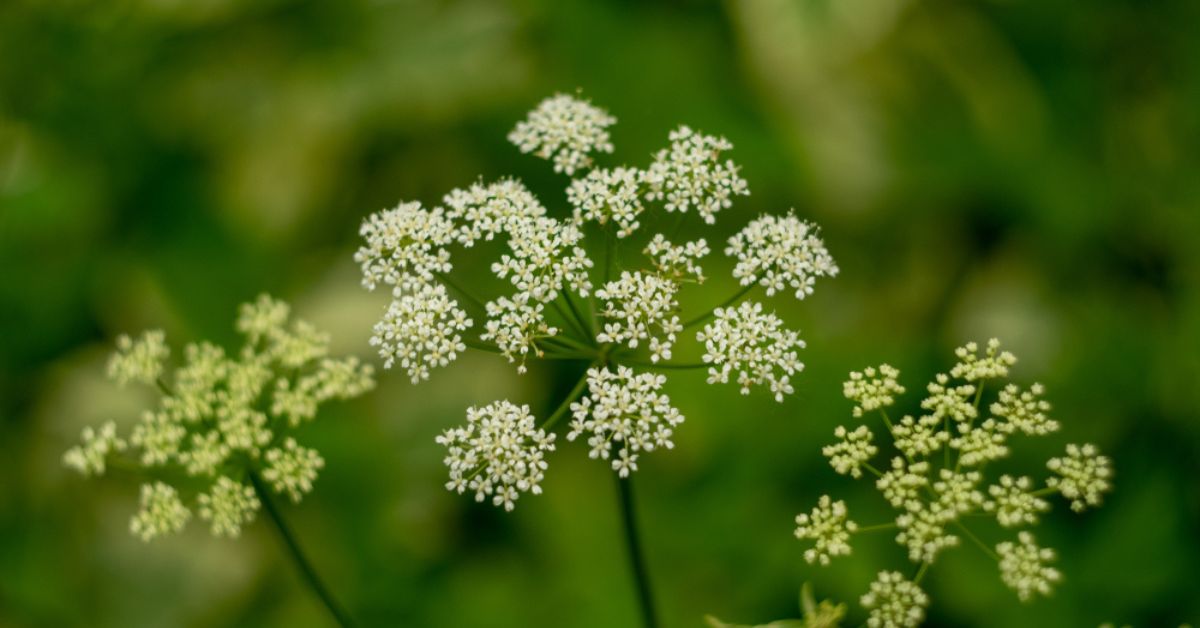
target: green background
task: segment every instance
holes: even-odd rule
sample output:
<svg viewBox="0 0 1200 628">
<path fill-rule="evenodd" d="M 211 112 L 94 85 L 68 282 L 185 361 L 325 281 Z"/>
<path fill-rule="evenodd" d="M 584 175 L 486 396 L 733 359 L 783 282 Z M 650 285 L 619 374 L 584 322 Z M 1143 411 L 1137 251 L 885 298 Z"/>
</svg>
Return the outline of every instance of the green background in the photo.
<svg viewBox="0 0 1200 628">
<path fill-rule="evenodd" d="M 1059 501 L 1037 536 L 1058 551 L 1066 579 L 1052 598 L 1021 606 L 984 555 L 968 545 L 944 555 L 923 583 L 934 600 L 928 625 L 1165 626 L 1200 619 L 1200 498 L 1196 487 L 1200 456 L 1200 125 L 1200 5 L 1184 0 L 1154 2 L 735 0 L 724 2 L 348 1 L 304 4 L 279 0 L 9 0 L 0 7 L 0 626 L 320 626 L 326 617 L 291 570 L 270 527 L 261 519 L 238 541 L 214 540 L 197 524 L 180 537 L 146 545 L 127 534 L 138 488 L 128 476 L 85 480 L 61 467 L 60 456 L 87 422 L 134 420 L 149 396 L 105 382 L 102 364 L 117 334 L 162 326 L 176 349 L 201 337 L 232 344 L 235 306 L 265 290 L 294 302 L 299 314 L 335 334 L 335 352 L 372 356 L 366 341 L 387 297 L 361 290 L 352 256 L 363 216 L 407 198 L 433 204 L 450 188 L 513 173 L 562 213 L 566 179 L 506 143 L 504 135 L 543 96 L 578 89 L 619 118 L 609 164 L 644 164 L 679 122 L 728 137 L 753 192 L 701 234 L 717 245 L 759 213 L 795 211 L 818 223 L 843 272 L 802 303 L 785 296 L 769 303 L 809 342 L 796 393 L 780 406 L 761 392 L 742 398 L 733 386 L 707 386 L 700 371 L 672 374 L 669 391 L 686 417 L 674 451 L 644 457 L 636 487 L 649 563 L 665 626 L 699 626 L 704 613 L 746 623 L 794 615 L 799 584 L 811 580 L 819 596 L 855 603 L 878 568 L 910 570 L 901 548 L 883 536 L 858 544 L 854 556 L 824 570 L 804 564 L 791 519 L 827 492 L 846 499 L 862 524 L 883 519 L 882 502 L 868 484 L 836 476 L 818 451 L 850 414 L 839 385 L 849 370 L 887 361 L 901 368 L 910 392 L 950 364 L 955 345 L 999 335 L 1020 358 L 1016 382 L 1044 381 L 1064 431 L 1005 463 L 1033 475 L 1064 442 L 1094 441 L 1116 461 L 1116 489 L 1099 510 L 1076 516 Z M 300 436 L 329 462 L 313 495 L 285 512 L 330 583 L 364 625 L 613 627 L 637 621 L 610 472 L 577 442 L 555 452 L 542 497 L 524 498 L 511 515 L 446 492 L 436 433 L 461 421 L 465 406 L 507 396 L 545 415 L 576 379 L 578 366 L 536 367 L 522 377 L 496 356 L 470 354 L 418 387 L 391 371 L 367 397 L 330 408 Z M 733 289 L 729 262 L 719 252 L 705 265 L 712 277 L 691 304 L 714 304 Z M 459 267 L 480 276 L 484 261 L 462 257 Z M 690 339 L 676 353 L 695 357 Z"/>
</svg>

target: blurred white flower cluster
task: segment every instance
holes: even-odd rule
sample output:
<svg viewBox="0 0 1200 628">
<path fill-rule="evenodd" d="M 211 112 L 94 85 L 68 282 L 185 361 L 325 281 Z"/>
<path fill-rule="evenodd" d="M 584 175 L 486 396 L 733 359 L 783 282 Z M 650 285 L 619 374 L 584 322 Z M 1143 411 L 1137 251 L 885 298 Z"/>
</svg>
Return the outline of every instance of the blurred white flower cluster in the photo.
<svg viewBox="0 0 1200 628">
<path fill-rule="evenodd" d="M 814 543 L 805 555 L 808 562 L 827 564 L 832 557 L 851 553 L 849 540 L 854 534 L 890 530 L 918 568 L 910 580 L 895 572 L 884 571 L 861 600 L 869 615 L 869 626 L 917 626 L 923 621 L 928 599 L 918 584 L 942 551 L 970 541 L 996 562 L 1002 580 L 1023 601 L 1049 593 L 1062 576 L 1052 565 L 1055 551 L 1039 546 L 1029 530 L 1051 506 L 1045 497 L 1061 494 L 1076 512 L 1101 504 L 1101 495 L 1111 489 L 1111 464 L 1093 445 L 1067 445 L 1065 457 L 1050 458 L 1044 488 L 1036 488 L 1031 477 L 1002 474 L 991 484 L 985 477 L 988 466 L 1009 456 L 1013 447 L 1020 447 L 1024 438 L 1049 435 L 1059 430 L 1059 423 L 1046 417 L 1051 405 L 1043 399 L 1044 389 L 1039 383 L 1026 388 L 1004 382 L 1017 359 L 993 338 L 984 348 L 972 342 L 956 350 L 958 361 L 948 373 L 936 375 L 919 407 L 925 413 L 894 420 L 887 411 L 906 389 L 898 383 L 900 372 L 889 364 L 852 373 L 844 385 L 844 395 L 855 404 L 852 414 L 857 420 L 875 412 L 895 447 L 889 461 L 876 467 L 872 462 L 878 451 L 872 430 L 865 422 L 852 429 L 839 425 L 835 431 L 838 441 L 822 449 L 836 473 L 858 478 L 869 472 L 885 501 L 898 511 L 893 522 L 861 527 L 850 520 L 844 503 L 823 495 L 813 513 L 798 515 L 796 537 Z M 971 530 L 970 523 L 978 517 L 993 517 L 1002 529 L 1017 528 L 1016 538 L 990 546 Z M 990 405 L 983 401 L 988 392 L 996 397 Z"/>
<path fill-rule="evenodd" d="M 242 305 L 236 325 L 247 341 L 234 356 L 207 342 L 187 345 L 183 363 L 172 369 L 168 367 L 169 351 L 162 331 L 148 331 L 136 340 L 122 335 L 108 366 L 108 375 L 122 385 L 136 383 L 155 387 L 161 394 L 157 407 L 146 410 L 126 438 L 118 436 L 115 421 L 83 429 L 82 443 L 64 453 L 63 463 L 85 475 L 103 475 L 114 461 L 154 477 L 178 468 L 180 474 L 208 483 L 209 489 L 194 495 L 198 516 L 209 523 L 213 535 L 236 537 L 262 506 L 249 477 L 258 473 L 268 486 L 298 502 L 311 488 L 324 461 L 317 451 L 299 445 L 288 431 L 314 418 L 321 403 L 360 396 L 374 387 L 373 368 L 354 357 L 334 358 L 328 356 L 329 337 L 300 319 L 290 323 L 290 307 L 263 294 L 255 302 Z M 145 540 L 181 530 L 193 514 L 182 498 L 186 488 L 155 480 L 142 486 L 139 511 L 130 522 L 131 532 Z"/>
<path fill-rule="evenodd" d="M 365 288 L 390 287 L 393 299 L 371 337 L 387 368 L 400 367 L 416 384 L 470 348 L 500 354 L 525 374 L 532 359 L 580 362 L 580 382 L 554 413 L 539 423 L 524 409 L 517 422 L 509 405 L 469 410 L 467 432 L 449 431 L 438 440 L 449 449 L 450 488 L 511 508 L 519 491 L 536 492 L 544 468 L 545 434 L 569 410 L 574 411 L 570 437 L 587 432 L 592 456 L 607 459 L 622 477 L 637 469 L 639 453 L 670 446 L 672 430 L 684 420 L 661 391 L 667 376 L 638 370 L 707 368 L 710 384 L 736 381 L 743 395 L 760 386 L 780 401 L 793 391 L 790 378 L 804 368 L 796 353 L 805 343 L 760 301 L 742 301 L 757 286 L 769 297 L 787 288 L 801 299 L 811 293 L 816 279 L 838 274 L 816 226 L 794 217 L 758 216 L 728 242 L 726 253 L 734 260 L 732 297 L 696 299 L 718 304 L 687 318 L 681 310 L 679 294 L 685 286 L 710 286 L 701 266 L 711 250 L 706 239 L 676 239 L 689 217 L 693 227 L 706 228 L 750 190 L 737 164 L 725 156 L 733 147 L 728 140 L 681 126 L 667 134 L 667 144 L 644 166 L 598 167 L 596 156 L 614 151 L 608 129 L 617 121 L 608 112 L 577 96 L 558 94 L 540 103 L 507 137 L 521 151 L 552 162 L 554 170 L 573 178 L 566 186 L 567 208 L 547 208 L 516 178 L 478 183 L 445 194 L 440 208 L 407 201 L 367 217 L 360 229 L 364 242 L 355 255 Z M 475 256 L 495 254 L 489 270 L 500 282 L 455 274 L 452 247 L 481 249 Z M 484 412 L 512 419 L 503 462 L 495 462 L 492 439 L 479 438 Z M 698 362 L 674 362 L 681 339 L 692 337 L 703 350 L 687 347 Z M 479 297 L 471 292 L 482 285 L 508 285 L 501 293 Z"/>
</svg>

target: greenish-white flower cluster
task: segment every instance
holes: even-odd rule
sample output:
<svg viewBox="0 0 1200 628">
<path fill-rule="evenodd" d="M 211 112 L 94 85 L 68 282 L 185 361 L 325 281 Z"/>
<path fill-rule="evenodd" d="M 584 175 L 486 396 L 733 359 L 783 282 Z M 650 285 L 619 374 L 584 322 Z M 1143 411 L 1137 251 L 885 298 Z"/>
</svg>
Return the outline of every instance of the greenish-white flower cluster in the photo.
<svg viewBox="0 0 1200 628">
<path fill-rule="evenodd" d="M 851 525 L 844 505 L 823 495 L 816 509 L 797 518 L 797 537 L 815 543 L 804 555 L 809 562 L 827 563 L 831 557 L 850 553 L 850 537 L 865 530 L 891 530 L 918 569 L 910 581 L 896 572 L 883 571 L 862 602 L 869 613 L 868 626 L 917 626 L 923 619 L 929 598 L 918 588 L 922 577 L 943 551 L 968 543 L 975 545 L 996 562 L 1002 580 L 1022 601 L 1050 593 L 1062 575 L 1052 566 L 1054 551 L 1037 545 L 1029 530 L 1051 506 L 1045 497 L 1060 494 L 1077 512 L 1100 504 L 1102 495 L 1111 488 L 1111 463 L 1092 445 L 1067 445 L 1065 456 L 1052 458 L 1046 465 L 1052 473 L 1038 489 L 1030 477 L 1001 474 L 993 483 L 987 479 L 988 467 L 1004 460 L 1024 439 L 1055 433 L 1061 425 L 1047 416 L 1051 408 L 1039 383 L 1025 388 L 1004 381 L 1017 359 L 993 338 L 983 350 L 973 342 L 956 350 L 958 361 L 948 373 L 938 374 L 927 386 L 919 417 L 905 415 L 895 422 L 888 412 L 905 389 L 899 382 L 900 371 L 887 365 L 851 373 L 843 392 L 854 405 L 851 415 L 860 420 L 874 412 L 896 449 L 885 465 L 872 462 L 879 450 L 869 424 L 835 428 L 836 442 L 822 449 L 836 473 L 858 478 L 869 471 L 883 499 L 898 512 L 892 522 L 860 527 Z M 971 530 L 971 522 L 978 516 L 992 516 L 1003 529 L 1016 528 L 1016 538 L 989 545 Z M 989 392 L 996 397 L 992 404 L 984 403 Z"/>
<path fill-rule="evenodd" d="M 110 461 L 128 451 L 134 456 L 121 459 L 123 469 L 132 467 L 152 477 L 176 467 L 187 480 L 176 487 L 159 480 L 142 485 L 140 511 L 132 518 L 131 532 L 146 540 L 181 530 L 193 514 L 182 498 L 193 493 L 198 514 L 217 536 L 237 536 L 260 508 L 260 500 L 247 478 L 259 473 L 270 486 L 298 502 L 312 487 L 323 461 L 316 451 L 300 446 L 287 432 L 314 418 L 321 403 L 357 397 L 374 387 L 373 369 L 353 357 L 333 358 L 328 356 L 329 337 L 302 320 L 291 321 L 289 305 L 265 295 L 241 307 L 235 328 L 245 337 L 245 343 L 235 355 L 207 342 L 186 345 L 183 363 L 170 368 L 164 333 L 149 331 L 136 340 L 121 337 L 107 372 L 118 383 L 138 382 L 155 387 L 161 395 L 156 408 L 146 409 L 127 437 L 119 437 L 115 421 L 83 429 L 82 443 L 64 453 L 64 464 L 86 475 L 103 475 Z M 194 492 L 195 484 L 208 488 Z"/>
<path fill-rule="evenodd" d="M 706 228 L 750 190 L 739 166 L 726 155 L 734 146 L 725 138 L 680 125 L 666 134 L 666 144 L 641 165 L 597 165 L 597 157 L 614 151 L 609 132 L 616 118 L 581 97 L 560 93 L 541 102 L 507 137 L 520 151 L 547 160 L 568 177 L 565 207 L 543 205 L 518 179 L 477 182 L 443 195 L 440 207 L 409 200 L 366 217 L 359 232 L 364 240 L 355 255 L 366 289 L 389 286 L 392 298 L 371 336 L 385 367 L 402 369 L 415 384 L 455 361 L 469 348 L 500 354 L 524 374 L 535 360 L 574 360 L 588 365 L 575 389 L 537 429 L 547 429 L 574 408 L 570 438 L 587 433 L 591 456 L 608 460 L 622 477 L 636 470 L 641 453 L 672 446 L 672 431 L 683 419 L 661 391 L 667 375 L 642 371 L 706 369 L 709 383 L 736 382 L 744 395 L 757 386 L 768 390 L 779 402 L 794 391 L 791 379 L 804 368 L 797 354 L 805 342 L 763 303 L 745 298 L 756 288 L 770 297 L 786 288 L 802 298 L 812 293 L 815 279 L 838 274 L 817 227 L 796 217 L 757 216 L 729 240 L 725 252 L 733 263 L 734 295 L 699 296 L 696 302 L 721 304 L 686 317 L 681 306 L 683 289 L 709 285 L 704 270 L 711 250 L 707 239 L 677 237 L 686 226 Z M 463 457 L 447 456 L 451 488 L 511 508 L 517 494 L 539 484 L 517 472 L 485 473 L 467 453 L 473 448 L 454 442 Z M 483 282 L 458 280 L 453 249 L 462 247 L 496 254 L 486 266 L 499 293 L 478 297 L 470 291 Z M 297 416 L 310 412 L 299 400 L 284 397 L 280 403 Z M 672 362 L 675 356 L 690 349 L 695 361 Z M 524 417 L 519 423 L 527 437 L 534 435 Z M 467 421 L 480 421 L 479 409 L 472 409 Z M 680 348 L 693 337 L 697 344 Z"/>
</svg>

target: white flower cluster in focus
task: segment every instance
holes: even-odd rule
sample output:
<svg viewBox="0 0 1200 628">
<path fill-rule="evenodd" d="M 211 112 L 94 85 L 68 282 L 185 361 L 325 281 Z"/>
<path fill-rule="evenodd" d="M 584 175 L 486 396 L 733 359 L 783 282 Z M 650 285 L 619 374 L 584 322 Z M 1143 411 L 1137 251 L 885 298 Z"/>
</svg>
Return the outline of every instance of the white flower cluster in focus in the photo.
<svg viewBox="0 0 1200 628">
<path fill-rule="evenodd" d="M 573 416 L 567 437 L 570 441 L 587 432 L 591 458 L 611 459 L 612 468 L 623 478 L 637 469 L 638 452 L 648 452 L 660 448 L 673 448 L 672 432 L 685 418 L 671 405 L 669 397 L 659 391 L 666 381 L 665 376 L 651 373 L 634 374 L 631 368 L 621 366 L 614 372 L 605 368 L 593 368 L 588 371 L 588 395 L 570 406 Z M 614 455 L 613 448 L 619 448 Z"/>
<path fill-rule="evenodd" d="M 834 277 L 840 270 L 827 250 L 816 226 L 800 220 L 790 213 L 786 217 L 763 216 L 747 225 L 744 229 L 730 238 L 725 254 L 738 259 L 733 274 L 743 286 L 757 283 L 765 288 L 767 295 L 771 296 L 788 288 L 794 290 L 796 299 L 803 299 L 812 293 L 816 278 L 825 276 Z"/>
<path fill-rule="evenodd" d="M 844 501 L 832 501 L 828 495 L 823 495 L 811 513 L 797 515 L 795 535 L 798 539 L 814 541 L 814 548 L 806 550 L 804 555 L 807 562 L 811 563 L 818 562 L 823 565 L 828 565 L 832 556 L 851 554 L 851 548 L 848 542 L 852 533 L 857 529 L 857 524 L 847 519 L 847 510 Z"/>
<path fill-rule="evenodd" d="M 574 219 L 578 224 L 588 220 L 603 225 L 611 221 L 616 224 L 616 235 L 620 238 L 629 237 L 640 225 L 638 218 L 644 210 L 640 194 L 640 186 L 642 182 L 642 172 L 633 168 L 616 168 L 612 169 L 596 169 L 589 172 L 585 177 L 574 180 L 567 191 L 568 200 L 574 209 Z"/>
<path fill-rule="evenodd" d="M 730 375 L 735 371 L 741 394 L 748 394 L 752 385 L 767 386 L 778 402 L 782 402 L 784 395 L 794 392 L 789 378 L 804 368 L 795 350 L 806 346 L 797 333 L 783 328 L 782 321 L 772 313 L 764 313 L 762 305 L 755 302 L 744 302 L 735 308 L 719 308 L 714 311 L 714 319 L 697 334 L 697 339 L 705 345 L 704 362 L 709 365 L 708 383 L 728 383 Z"/>
<path fill-rule="evenodd" d="M 435 440 L 448 449 L 445 459 L 450 478 L 445 487 L 461 494 L 473 490 L 476 500 L 481 502 L 490 497 L 493 504 L 511 511 L 521 492 L 539 494 L 547 465 L 544 458 L 546 452 L 553 451 L 555 436 L 538 428 L 528 406 L 517 406 L 507 401 L 498 401 L 487 406 L 468 408 L 466 426 L 447 430 Z"/>
<path fill-rule="evenodd" d="M 83 443 L 64 453 L 64 464 L 86 475 L 103 475 L 108 460 L 132 448 L 135 457 L 122 459 L 126 466 L 156 467 L 174 465 L 187 475 L 210 483 L 209 490 L 194 495 L 200 517 L 210 522 L 213 535 L 236 537 L 260 507 L 259 495 L 245 480 L 248 474 L 259 473 L 278 491 L 298 502 L 302 493 L 309 491 L 323 462 L 315 451 L 299 446 L 285 431 L 315 417 L 320 405 L 330 400 L 355 398 L 374 387 L 373 369 L 356 358 L 328 358 L 328 336 L 302 320 L 292 321 L 289 305 L 264 295 L 240 307 L 235 327 L 246 339 L 240 351 L 230 354 L 207 342 L 187 345 L 183 364 L 172 370 L 164 363 L 168 352 L 161 334 L 147 334 L 140 342 L 118 341 L 117 368 L 109 367 L 110 376 L 119 382 L 138 381 L 157 387 L 161 395 L 157 408 L 145 410 L 127 438 L 119 437 L 115 421 L 83 430 Z M 131 531 L 145 541 L 180 530 L 192 516 L 178 488 L 161 481 L 142 487 L 141 509 L 131 521 Z M 131 364 L 137 362 L 142 375 L 131 377 Z M 157 347 L 153 351 L 136 348 L 145 342 Z M 154 367 L 147 369 L 146 355 L 154 356 Z"/>
<path fill-rule="evenodd" d="M 864 527 L 871 530 L 894 529 L 896 542 L 905 548 L 911 561 L 920 565 L 912 583 L 895 572 L 883 572 L 862 601 L 869 612 L 868 626 L 917 626 L 922 620 L 929 599 L 914 586 L 945 549 L 957 547 L 969 539 L 996 559 L 1001 578 L 1024 602 L 1037 595 L 1049 595 L 1061 575 L 1047 564 L 1054 559 L 1054 550 L 1038 547 L 1027 528 L 1039 524 L 1040 515 L 1051 508 L 1044 496 L 1058 493 L 1077 511 L 1101 504 L 1102 494 L 1111 489 L 1111 462 L 1092 445 L 1067 445 L 1066 456 L 1053 458 L 1046 465 L 1053 474 L 1039 490 L 1028 476 L 1000 475 L 994 484 L 984 478 L 988 463 L 1007 457 L 1023 438 L 1045 436 L 1059 430 L 1059 423 L 1047 417 L 1051 405 L 1043 400 L 1044 388 L 1036 384 L 1027 389 L 994 381 L 1006 378 L 1017 359 L 992 339 L 982 357 L 975 342 L 957 349 L 958 363 L 946 374 L 938 374 L 926 388 L 919 419 L 906 414 L 898 423 L 890 420 L 884 408 L 894 405 L 905 389 L 899 382 L 900 371 L 887 365 L 851 373 L 842 391 L 853 404 L 852 416 L 861 419 L 869 411 L 877 410 L 897 452 L 883 472 L 870 464 L 879 449 L 868 426 L 836 428 L 837 441 L 822 450 L 836 471 L 856 478 L 870 471 L 883 500 L 898 511 L 893 522 Z M 824 495 L 812 515 L 802 515 L 804 527 L 796 536 L 816 543 L 805 558 L 825 564 L 831 557 L 850 553 L 850 538 L 865 528 L 860 526 L 842 528 L 836 536 L 830 530 L 846 512 Z M 1016 541 L 1001 541 L 993 550 L 970 529 L 978 516 L 993 516 L 1003 529 L 1016 528 Z M 983 399 L 989 391 L 996 399 L 990 404 Z M 836 542 L 839 551 L 828 551 L 829 544 Z"/>
<path fill-rule="evenodd" d="M 666 278 L 678 281 L 685 281 L 690 280 L 699 283 L 703 283 L 705 279 L 699 261 L 711 252 L 704 238 L 680 245 L 676 245 L 667 240 L 662 233 L 655 235 L 645 248 L 644 253 L 651 258 L 657 272 Z"/>
<path fill-rule="evenodd" d="M 571 175 L 577 170 L 589 167 L 592 163 L 591 152 L 611 153 L 613 149 L 607 128 L 616 122 L 615 118 L 589 102 L 563 94 L 558 94 L 543 101 L 521 122 L 508 134 L 508 140 L 515 145 L 524 153 L 532 153 L 540 158 L 552 160 L 555 171 Z"/>
<path fill-rule="evenodd" d="M 384 358 L 384 369 L 397 364 L 405 370 L 414 383 L 428 379 L 432 368 L 446 366 L 466 349 L 461 334 L 474 323 L 448 294 L 445 287 L 440 284 L 424 284 L 392 301 L 382 319 L 375 324 L 370 344 L 378 348 L 380 356 Z"/>
<path fill-rule="evenodd" d="M 733 195 L 749 195 L 747 182 L 739 176 L 739 167 L 730 160 L 720 161 L 721 153 L 733 148 L 725 138 L 700 134 L 685 125 L 669 133 L 670 147 L 659 151 L 643 177 L 649 188 L 646 194 L 647 200 L 665 200 L 665 211 L 686 213 L 693 207 L 707 224 L 714 224 L 716 213 L 731 206 Z"/>
<path fill-rule="evenodd" d="M 624 344 L 635 350 L 642 342 L 648 343 L 652 361 L 669 360 L 676 335 L 682 328 L 677 313 L 679 306 L 674 296 L 679 286 L 674 282 L 656 275 L 639 272 L 623 272 L 618 280 L 608 283 L 595 294 L 605 305 L 599 314 L 608 320 L 597 337 L 598 342 Z"/>
</svg>

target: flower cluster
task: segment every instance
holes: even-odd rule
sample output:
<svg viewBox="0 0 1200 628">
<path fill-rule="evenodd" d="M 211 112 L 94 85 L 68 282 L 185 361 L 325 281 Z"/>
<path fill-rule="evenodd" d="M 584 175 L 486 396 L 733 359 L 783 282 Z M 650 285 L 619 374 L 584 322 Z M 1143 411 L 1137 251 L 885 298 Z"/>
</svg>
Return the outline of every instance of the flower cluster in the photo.
<svg viewBox="0 0 1200 628">
<path fill-rule="evenodd" d="M 575 416 L 567 435 L 573 439 L 587 432 L 592 457 L 607 459 L 622 478 L 637 469 L 640 453 L 672 446 L 672 430 L 684 419 L 661 391 L 666 379 L 657 369 L 707 369 L 709 384 L 736 381 L 744 395 L 754 387 L 767 388 L 778 402 L 793 391 L 791 378 L 804 368 L 797 354 L 805 343 L 762 303 L 744 298 L 760 285 L 770 297 L 784 285 L 808 295 L 816 277 L 836 275 L 837 269 L 815 227 L 789 214 L 785 219 L 761 216 L 731 240 L 727 253 L 735 260 L 738 291 L 719 306 L 686 318 L 680 305 L 682 289 L 706 283 L 702 263 L 711 251 L 705 238 L 675 239 L 690 217 L 694 226 L 706 227 L 749 190 L 738 165 L 726 157 L 732 143 L 682 125 L 667 135 L 667 147 L 655 152 L 648 164 L 614 167 L 595 164 L 597 155 L 614 152 L 608 131 L 616 119 L 584 99 L 560 93 L 542 102 L 508 136 L 520 151 L 552 161 L 555 171 L 567 174 L 566 208 L 547 207 L 515 178 L 478 182 L 444 195 L 439 208 L 408 201 L 365 218 L 360 232 L 365 241 L 355 254 L 365 287 L 391 286 L 392 299 L 370 338 L 387 368 L 401 368 L 415 384 L 456 360 L 468 348 L 499 354 L 526 374 L 531 360 L 575 361 L 586 364 L 573 391 L 539 427 L 532 418 L 506 419 L 524 434 L 504 447 L 531 442 L 532 429 L 548 430 L 571 409 Z M 438 439 L 456 452 L 447 457 L 451 490 L 474 493 L 511 509 L 517 493 L 537 487 L 545 464 L 539 453 L 535 480 L 518 455 L 482 466 L 476 446 L 451 439 L 451 434 L 476 439 L 483 414 L 508 417 L 512 407 L 493 404 L 468 413 L 469 426 Z M 502 292 L 479 298 L 453 277 L 452 249 L 463 247 L 495 254 L 487 267 Z M 311 409 L 289 395 L 303 393 L 292 387 L 281 390 L 279 404 L 295 416 L 311 414 Z M 672 362 L 683 351 L 701 353 L 696 345 L 680 348 L 693 335 L 704 350 L 694 362 Z M 255 422 L 243 420 L 244 439 L 256 440 Z M 170 440 L 174 432 L 147 432 L 147 438 Z"/>
<path fill-rule="evenodd" d="M 589 395 L 570 406 L 573 417 L 567 437 L 571 440 L 586 432 L 590 434 L 587 441 L 592 458 L 611 459 L 613 468 L 622 478 L 637 470 L 639 452 L 673 447 L 672 437 L 674 428 L 684 421 L 684 417 L 670 403 L 669 397 L 659 391 L 666 381 L 665 376 L 648 373 L 636 374 L 629 367 L 619 367 L 615 373 L 607 369 L 590 368 L 587 374 Z"/>
<path fill-rule="evenodd" d="M 148 332 L 135 341 L 123 336 L 109 365 L 109 375 L 119 383 L 138 381 L 156 387 L 162 393 L 157 408 L 146 410 L 127 438 L 119 437 L 115 421 L 83 429 L 82 443 L 63 454 L 64 464 L 86 475 L 103 475 L 109 459 L 133 448 L 137 456 L 124 460 L 125 466 L 141 466 L 147 469 L 175 465 L 185 474 L 210 483 L 210 489 L 195 496 L 200 518 L 208 522 L 215 536 L 237 536 L 245 523 L 251 522 L 260 506 L 260 498 L 246 480 L 250 474 L 259 474 L 275 489 L 297 501 L 310 490 L 323 461 L 315 451 L 299 446 L 286 431 L 314 418 L 320 405 L 331 400 L 346 400 L 360 395 L 374 387 L 373 369 L 354 358 L 328 358 L 328 337 L 300 319 L 289 324 L 290 307 L 263 294 L 255 301 L 242 306 L 235 326 L 247 339 L 239 352 L 231 356 L 208 342 L 187 345 L 183 364 L 171 370 L 166 363 L 169 354 L 163 332 Z M 179 531 L 193 515 L 177 488 L 160 481 L 142 486 L 141 508 L 131 521 L 131 531 L 144 540 Z"/>
<path fill-rule="evenodd" d="M 1036 595 L 1048 595 L 1061 576 L 1052 566 L 1054 551 L 1037 546 L 1029 529 L 1051 505 L 1044 497 L 1059 493 L 1077 511 L 1100 504 L 1102 494 L 1111 488 L 1111 465 L 1092 445 L 1067 445 L 1066 456 L 1053 458 L 1046 464 L 1053 474 L 1039 490 L 1028 476 L 1001 475 L 993 484 L 984 477 L 988 464 L 1007 457 L 1020 437 L 1048 435 L 1060 425 L 1047 417 L 1051 405 L 1043 399 L 1044 389 L 1037 383 L 1027 389 L 1002 382 L 1017 359 L 992 339 L 982 354 L 973 342 L 957 349 L 958 363 L 927 386 L 919 418 L 907 415 L 893 422 L 886 411 L 906 389 L 898 383 L 899 370 L 887 365 L 852 373 L 844 385 L 844 396 L 855 404 L 851 414 L 858 420 L 876 411 L 896 450 L 889 463 L 876 468 L 870 461 L 878 452 L 871 427 L 864 423 L 852 429 L 840 425 L 835 431 L 838 441 L 822 450 L 836 472 L 857 478 L 870 471 L 881 496 L 898 512 L 892 522 L 862 527 L 849 524 L 845 506 L 824 495 L 811 515 L 799 515 L 797 537 L 815 543 L 805 556 L 808 561 L 826 563 L 831 557 L 850 553 L 850 536 L 865 530 L 892 529 L 911 560 L 920 566 L 911 582 L 895 572 L 882 572 L 861 603 L 869 612 L 868 626 L 917 626 L 923 619 L 928 599 L 918 587 L 920 579 L 943 551 L 970 541 L 996 561 L 1002 581 L 1024 602 Z M 1017 528 L 1016 539 L 989 546 L 970 530 L 969 523 L 974 516 L 992 516 L 1004 528 Z M 997 397 L 989 406 L 983 400 L 989 390 Z"/>
</svg>

